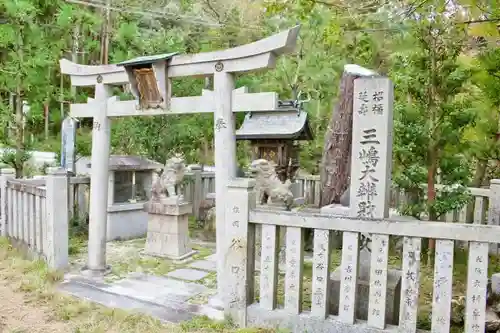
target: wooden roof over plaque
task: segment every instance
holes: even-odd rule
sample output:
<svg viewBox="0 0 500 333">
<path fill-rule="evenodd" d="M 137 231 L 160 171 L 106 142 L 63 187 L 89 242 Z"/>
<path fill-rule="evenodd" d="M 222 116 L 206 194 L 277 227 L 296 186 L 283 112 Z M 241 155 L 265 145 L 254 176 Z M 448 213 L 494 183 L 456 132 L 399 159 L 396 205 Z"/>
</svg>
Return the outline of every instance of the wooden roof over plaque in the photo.
<svg viewBox="0 0 500 333">
<path fill-rule="evenodd" d="M 130 155 L 110 155 L 109 162 L 109 171 L 143 171 L 150 170 L 163 169 L 164 165 L 155 161 L 140 156 Z M 91 168 L 91 164 L 90 161 L 87 165 L 88 168 Z"/>
<path fill-rule="evenodd" d="M 290 110 L 262 112 L 251 113 L 247 114 L 241 127 L 236 132 L 236 140 L 261 140 L 272 139 L 277 140 L 281 139 L 288 140 L 309 140 L 313 139 L 313 134 L 309 124 L 307 112 L 306 111 Z"/>
<path fill-rule="evenodd" d="M 142 56 L 131 59 L 117 64 L 117 66 L 138 66 L 147 64 L 151 64 L 151 63 L 163 60 L 168 60 L 172 58 L 174 56 L 178 54 L 178 52 L 172 52 L 174 53 L 169 53 L 156 55 L 148 56 Z"/>
</svg>

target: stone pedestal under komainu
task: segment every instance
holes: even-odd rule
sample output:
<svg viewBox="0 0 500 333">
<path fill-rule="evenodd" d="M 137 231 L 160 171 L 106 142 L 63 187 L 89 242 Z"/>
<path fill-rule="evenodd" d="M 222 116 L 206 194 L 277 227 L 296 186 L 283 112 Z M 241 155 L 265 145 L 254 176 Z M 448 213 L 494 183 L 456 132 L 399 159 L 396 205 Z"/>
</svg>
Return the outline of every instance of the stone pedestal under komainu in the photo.
<svg viewBox="0 0 500 333">
<path fill-rule="evenodd" d="M 144 207 L 148 214 L 148 227 L 145 253 L 150 255 L 162 257 L 178 261 L 183 261 L 189 258 L 195 253 L 189 246 L 188 216 L 192 212 L 192 208 L 191 204 L 179 201 L 164 199 L 159 202 L 147 202 Z"/>
</svg>

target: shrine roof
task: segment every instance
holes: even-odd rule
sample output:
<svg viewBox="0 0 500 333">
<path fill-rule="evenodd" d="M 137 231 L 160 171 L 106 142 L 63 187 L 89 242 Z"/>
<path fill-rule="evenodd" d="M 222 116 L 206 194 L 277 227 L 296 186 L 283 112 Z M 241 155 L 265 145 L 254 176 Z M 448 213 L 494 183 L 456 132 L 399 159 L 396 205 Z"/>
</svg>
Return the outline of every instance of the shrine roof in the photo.
<svg viewBox="0 0 500 333">
<path fill-rule="evenodd" d="M 165 167 L 160 163 L 140 156 L 128 155 L 111 155 L 109 158 L 109 171 L 130 171 L 153 170 Z M 91 167 L 90 157 L 87 166 L 88 168 L 92 168 Z"/>
<path fill-rule="evenodd" d="M 155 62 L 161 60 L 167 60 L 178 54 L 180 52 L 175 52 L 171 53 L 168 53 L 149 56 L 144 56 L 138 57 L 116 64 L 118 66 L 129 66 L 146 64 Z"/>
<path fill-rule="evenodd" d="M 236 132 L 236 140 L 254 140 L 277 139 L 306 140 L 311 140 L 313 137 L 309 124 L 307 112 L 294 110 L 290 110 L 261 112 L 250 113 L 246 115 L 243 124 Z"/>
</svg>

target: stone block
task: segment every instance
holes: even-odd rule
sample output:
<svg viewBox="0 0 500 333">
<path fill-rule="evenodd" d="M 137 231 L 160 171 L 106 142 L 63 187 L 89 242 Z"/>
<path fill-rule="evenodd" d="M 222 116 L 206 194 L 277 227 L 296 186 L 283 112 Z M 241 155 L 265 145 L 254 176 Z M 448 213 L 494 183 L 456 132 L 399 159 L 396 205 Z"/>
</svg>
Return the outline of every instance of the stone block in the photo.
<svg viewBox="0 0 500 333">
<path fill-rule="evenodd" d="M 201 260 L 193 262 L 189 265 L 190 267 L 208 271 L 216 271 L 216 263 L 215 261 L 205 260 Z"/>
<path fill-rule="evenodd" d="M 189 235 L 189 227 L 188 214 L 184 215 L 174 216 L 165 215 L 167 216 L 156 215 L 161 217 L 165 220 L 161 224 L 161 228 L 160 232 L 170 234 L 180 234 Z"/>
<path fill-rule="evenodd" d="M 147 233 L 145 248 L 146 253 L 153 255 L 157 255 L 161 253 L 161 238 L 160 240 L 161 235 L 159 232 L 149 231 Z"/>
<path fill-rule="evenodd" d="M 177 205 L 170 205 L 160 202 L 150 202 L 143 207 L 148 211 L 148 230 L 145 249 L 146 254 L 168 258 L 173 260 L 182 261 L 187 259 L 196 252 L 191 250 L 189 246 L 188 213 L 191 213 L 191 205 L 186 203 L 181 203 Z"/>
<path fill-rule="evenodd" d="M 387 283 L 386 306 L 386 320 L 387 324 L 397 325 L 399 320 L 400 299 L 401 291 L 401 270 L 389 269 L 388 272 Z M 357 304 L 356 319 L 367 320 L 368 316 L 369 294 L 369 282 L 364 280 L 358 279 L 357 292 Z M 330 296 L 330 313 L 337 315 L 339 312 L 339 297 L 340 293 L 341 267 L 339 266 L 330 276 Z"/>
<path fill-rule="evenodd" d="M 206 259 L 204 260 L 216 262 L 217 258 L 217 255 L 216 254 L 213 254 L 204 258 Z"/>
<path fill-rule="evenodd" d="M 183 280 L 194 281 L 198 281 L 206 277 L 209 273 L 207 272 L 202 271 L 193 269 L 178 269 L 167 274 L 168 277 L 171 277 Z"/>
<path fill-rule="evenodd" d="M 162 243 L 161 254 L 170 258 L 180 260 L 180 258 L 191 251 L 188 246 L 189 242 L 187 235 L 178 234 L 174 234 L 162 233 Z"/>
<path fill-rule="evenodd" d="M 150 214 L 149 213 L 148 219 L 148 223 L 147 228 L 148 232 L 161 232 L 162 223 L 163 217 L 162 215 Z"/>
</svg>

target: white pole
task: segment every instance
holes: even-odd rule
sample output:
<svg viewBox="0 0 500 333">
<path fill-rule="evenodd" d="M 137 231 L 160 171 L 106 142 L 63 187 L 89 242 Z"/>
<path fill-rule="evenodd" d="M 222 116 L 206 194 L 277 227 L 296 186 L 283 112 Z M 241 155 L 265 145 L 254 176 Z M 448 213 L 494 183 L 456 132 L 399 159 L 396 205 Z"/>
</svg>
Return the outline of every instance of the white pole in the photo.
<svg viewBox="0 0 500 333">
<path fill-rule="evenodd" d="M 95 115 L 92 133 L 91 177 L 89 217 L 89 233 L 87 269 L 92 273 L 103 273 L 106 269 L 106 241 L 107 219 L 108 191 L 108 178 L 110 143 L 110 121 L 107 115 L 107 101 L 111 94 L 111 87 L 98 83 L 95 87 L 95 100 L 100 103 L 99 112 Z"/>
<path fill-rule="evenodd" d="M 222 72 L 214 72 L 214 101 L 215 105 L 214 122 L 215 154 L 215 171 L 216 181 L 215 185 L 216 195 L 216 223 L 217 277 L 217 283 L 218 295 L 211 300 L 211 305 L 217 308 L 223 308 L 224 267 L 225 253 L 224 254 L 225 228 L 226 222 L 224 217 L 225 209 L 225 196 L 227 192 L 227 186 L 230 179 L 236 177 L 236 150 L 235 127 L 234 115 L 232 111 L 232 92 L 234 88 L 234 79 L 232 73 Z"/>
</svg>

